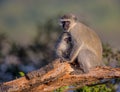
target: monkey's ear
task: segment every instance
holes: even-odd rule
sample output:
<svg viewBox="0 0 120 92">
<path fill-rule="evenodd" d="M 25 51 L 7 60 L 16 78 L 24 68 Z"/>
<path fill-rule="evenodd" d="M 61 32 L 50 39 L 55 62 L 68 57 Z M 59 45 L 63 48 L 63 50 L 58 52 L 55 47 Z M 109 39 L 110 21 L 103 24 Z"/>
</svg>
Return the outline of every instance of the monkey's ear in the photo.
<svg viewBox="0 0 120 92">
<path fill-rule="evenodd" d="M 74 21 L 77 21 L 78 19 L 79 18 L 75 15 L 71 13 L 70 15 Z"/>
</svg>

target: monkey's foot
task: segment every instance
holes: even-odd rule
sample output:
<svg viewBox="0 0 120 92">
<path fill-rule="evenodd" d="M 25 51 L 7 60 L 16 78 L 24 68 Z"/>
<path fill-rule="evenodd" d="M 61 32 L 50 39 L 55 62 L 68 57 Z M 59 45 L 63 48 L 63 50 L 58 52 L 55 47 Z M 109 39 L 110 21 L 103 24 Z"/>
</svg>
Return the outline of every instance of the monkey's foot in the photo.
<svg viewBox="0 0 120 92">
<path fill-rule="evenodd" d="M 75 70 L 69 74 L 73 75 L 77 75 L 82 74 L 84 73 L 82 69 L 78 66 L 75 64 L 71 64 L 71 67 Z"/>
<path fill-rule="evenodd" d="M 72 75 L 76 75 L 83 74 L 83 71 L 79 69 L 76 70 L 70 73 Z"/>
<path fill-rule="evenodd" d="M 65 62 L 69 62 L 69 60 L 68 59 L 60 58 L 60 62 L 62 63 Z"/>
</svg>

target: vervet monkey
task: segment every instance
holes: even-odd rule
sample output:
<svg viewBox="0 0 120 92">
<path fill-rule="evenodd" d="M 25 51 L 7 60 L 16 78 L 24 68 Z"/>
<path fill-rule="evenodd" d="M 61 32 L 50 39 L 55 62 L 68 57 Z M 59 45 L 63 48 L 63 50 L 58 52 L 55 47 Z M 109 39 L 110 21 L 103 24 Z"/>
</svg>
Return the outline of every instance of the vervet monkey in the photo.
<svg viewBox="0 0 120 92">
<path fill-rule="evenodd" d="M 69 33 L 70 32 L 62 32 L 62 33 L 59 38 L 56 44 L 55 48 L 55 52 L 56 58 L 59 58 L 63 60 L 63 61 L 68 59 L 70 55 L 71 49 L 72 51 L 72 46 L 71 37 Z"/>
<path fill-rule="evenodd" d="M 78 62 L 80 67 L 85 73 L 90 71 L 91 68 L 95 68 L 94 67 L 103 65 L 102 58 L 102 46 L 101 41 L 98 36 L 92 29 L 81 23 L 77 21 L 77 19 L 75 15 L 71 14 L 68 14 L 64 15 L 60 18 L 61 26 L 62 27 L 64 32 L 69 32 L 71 37 L 73 48 L 72 46 L 69 58 L 69 62 L 71 63 L 75 62 L 76 58 L 77 59 L 77 63 Z M 61 43 L 58 45 L 60 45 L 64 44 L 64 40 L 63 42 L 59 42 Z M 59 39 L 62 41 L 61 38 Z M 68 45 L 67 47 L 69 47 Z M 59 53 L 59 50 L 58 51 Z"/>
</svg>

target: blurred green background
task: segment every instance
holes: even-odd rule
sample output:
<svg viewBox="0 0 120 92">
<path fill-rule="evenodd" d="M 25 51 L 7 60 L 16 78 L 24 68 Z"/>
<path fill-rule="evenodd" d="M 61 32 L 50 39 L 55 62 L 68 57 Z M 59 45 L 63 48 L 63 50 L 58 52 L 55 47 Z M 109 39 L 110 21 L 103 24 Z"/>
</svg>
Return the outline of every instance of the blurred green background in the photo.
<svg viewBox="0 0 120 92">
<path fill-rule="evenodd" d="M 62 30 L 59 26 L 59 16 L 60 16 L 65 13 L 72 13 L 76 14 L 81 22 L 89 26 L 97 32 L 97 33 L 100 37 L 104 45 L 103 46 L 104 50 L 103 57 L 104 62 L 108 65 L 115 67 L 119 67 L 120 65 L 120 50 L 119 52 L 120 46 L 120 0 L 0 0 L 0 82 L 8 81 L 17 78 L 21 76 L 21 74 L 26 73 L 30 71 L 35 70 L 41 67 L 42 67 L 53 60 L 54 53 L 54 45 L 59 35 Z M 119 84 L 119 80 L 114 80 L 114 88 L 113 86 L 110 92 L 120 92 Z M 79 91 L 77 92 L 81 92 L 83 91 Z M 83 89 L 80 90 L 84 90 L 84 87 Z M 89 91 L 92 92 L 94 91 Z M 108 91 L 103 91 L 106 92 Z"/>
<path fill-rule="evenodd" d="M 20 43 L 25 44 L 25 45 L 30 43 L 32 38 L 36 36 L 36 25 L 38 22 L 42 23 L 46 22 L 49 18 L 53 18 L 60 14 L 69 13 L 74 13 L 78 15 L 82 21 L 86 22 L 87 24 L 97 31 L 101 38 L 103 42 L 107 42 L 113 46 L 119 48 L 120 43 L 119 39 L 120 39 L 120 15 L 120 0 L 0 0 L 0 31 L 8 33 L 10 39 L 15 40 Z"/>
</svg>

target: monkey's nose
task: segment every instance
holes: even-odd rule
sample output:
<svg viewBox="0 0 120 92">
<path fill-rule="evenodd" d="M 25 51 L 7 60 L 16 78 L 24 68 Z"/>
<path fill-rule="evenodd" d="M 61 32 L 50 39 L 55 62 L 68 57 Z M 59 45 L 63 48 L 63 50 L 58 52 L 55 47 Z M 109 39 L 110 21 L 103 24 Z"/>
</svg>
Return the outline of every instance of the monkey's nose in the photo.
<svg viewBox="0 0 120 92">
<path fill-rule="evenodd" d="M 63 26 L 64 30 L 68 30 L 69 26 L 65 25 Z"/>
</svg>

